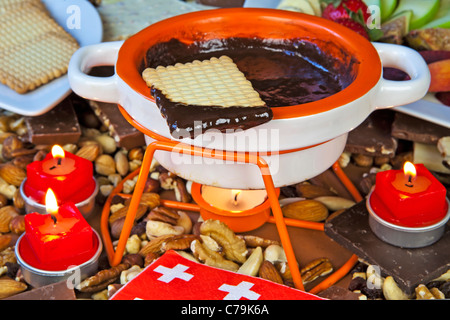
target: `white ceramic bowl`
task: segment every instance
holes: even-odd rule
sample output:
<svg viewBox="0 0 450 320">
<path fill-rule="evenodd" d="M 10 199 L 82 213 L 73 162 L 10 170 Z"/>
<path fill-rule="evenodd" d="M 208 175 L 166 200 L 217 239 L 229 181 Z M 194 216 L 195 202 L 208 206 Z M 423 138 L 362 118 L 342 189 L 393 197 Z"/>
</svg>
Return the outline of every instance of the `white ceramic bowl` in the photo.
<svg viewBox="0 0 450 320">
<path fill-rule="evenodd" d="M 209 149 L 245 152 L 278 152 L 279 172 L 287 171 L 276 178 L 275 186 L 281 186 L 304 180 L 326 170 L 338 158 L 344 147 L 347 133 L 363 122 L 374 110 L 407 104 L 421 99 L 427 92 L 431 80 L 427 64 L 416 51 L 403 46 L 370 42 L 347 28 L 325 19 L 282 10 L 243 8 L 232 8 L 194 12 L 167 19 L 152 25 L 123 42 L 110 42 L 81 48 L 73 56 L 69 65 L 68 75 L 73 92 L 88 99 L 119 104 L 132 119 L 141 126 L 166 139 Z M 345 89 L 327 98 L 299 106 L 273 107 L 274 119 L 264 124 L 247 130 L 231 133 L 207 132 L 194 138 L 173 139 L 168 127 L 138 70 L 148 49 L 156 43 L 178 37 L 184 41 L 192 41 L 200 35 L 204 40 L 234 36 L 278 38 L 284 39 L 303 38 L 320 43 L 331 43 L 351 54 L 359 63 L 355 80 Z M 232 174 L 221 166 L 197 166 L 174 163 L 158 151 L 155 157 L 170 170 L 200 183 L 236 187 L 236 185 L 263 188 L 261 181 L 251 170 L 235 168 L 237 173 Z M 382 79 L 382 66 L 401 69 L 410 75 L 411 81 L 393 81 Z M 86 74 L 93 66 L 114 65 L 116 72 L 112 77 L 94 77 Z M 146 142 L 151 142 L 152 138 L 148 137 Z"/>
</svg>

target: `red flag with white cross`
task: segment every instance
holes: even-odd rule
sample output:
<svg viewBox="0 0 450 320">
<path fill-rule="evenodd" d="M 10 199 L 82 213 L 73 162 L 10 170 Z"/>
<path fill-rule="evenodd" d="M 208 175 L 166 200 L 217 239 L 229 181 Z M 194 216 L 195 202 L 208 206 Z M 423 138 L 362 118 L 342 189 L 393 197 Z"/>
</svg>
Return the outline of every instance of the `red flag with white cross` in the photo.
<svg viewBox="0 0 450 320">
<path fill-rule="evenodd" d="M 270 281 L 261 278 L 244 275 L 208 266 L 185 258 L 174 251 L 169 251 L 147 267 L 112 296 L 110 300 L 239 300 L 325 300 L 312 294 Z"/>
</svg>

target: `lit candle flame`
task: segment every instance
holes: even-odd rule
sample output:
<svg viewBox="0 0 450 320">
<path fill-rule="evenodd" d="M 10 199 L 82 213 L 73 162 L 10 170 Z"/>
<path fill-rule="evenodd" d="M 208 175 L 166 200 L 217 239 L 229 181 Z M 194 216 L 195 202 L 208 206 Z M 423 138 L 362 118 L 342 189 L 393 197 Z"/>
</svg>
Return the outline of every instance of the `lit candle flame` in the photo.
<svg viewBox="0 0 450 320">
<path fill-rule="evenodd" d="M 412 182 L 413 182 L 416 176 L 416 169 L 413 163 L 412 163 L 408 161 L 406 162 L 405 163 L 403 169 L 405 175 L 408 179 L 408 181 L 406 184 L 406 186 L 411 187 L 413 186 Z"/>
<path fill-rule="evenodd" d="M 58 165 L 62 164 L 61 163 L 61 158 L 62 160 L 65 156 L 65 153 L 63 148 L 62 147 L 58 145 L 54 145 L 51 151 L 53 158 L 58 158 Z"/>
<path fill-rule="evenodd" d="M 56 217 L 54 216 L 58 211 L 58 206 L 57 202 L 56 197 L 53 191 L 49 188 L 46 193 L 45 200 L 47 214 L 48 212 L 56 225 Z"/>
<path fill-rule="evenodd" d="M 233 201 L 234 205 L 237 205 L 238 203 L 238 196 L 241 192 L 241 190 L 237 190 L 233 189 L 232 192 Z"/>
</svg>

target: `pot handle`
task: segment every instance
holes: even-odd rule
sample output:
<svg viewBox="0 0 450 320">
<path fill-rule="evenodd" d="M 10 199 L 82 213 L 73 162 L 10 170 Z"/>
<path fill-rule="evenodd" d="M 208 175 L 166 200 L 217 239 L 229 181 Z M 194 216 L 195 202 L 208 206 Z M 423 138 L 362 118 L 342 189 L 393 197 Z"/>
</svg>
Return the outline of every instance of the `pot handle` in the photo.
<svg viewBox="0 0 450 320">
<path fill-rule="evenodd" d="M 71 58 L 68 68 L 68 77 L 70 85 L 73 91 L 80 96 L 87 99 L 111 103 L 119 103 L 119 94 L 117 88 L 117 78 L 116 74 L 108 77 L 97 77 L 85 74 L 93 67 L 98 66 L 114 66 L 116 62 L 118 53 L 124 41 L 106 42 L 85 46 L 78 49 Z"/>
<path fill-rule="evenodd" d="M 405 46 L 400 45 L 372 42 L 381 59 L 383 67 L 391 67 L 399 69 L 405 72 L 410 76 L 411 80 L 399 81 L 388 80 L 381 78 L 378 89 L 374 97 L 373 104 L 376 109 L 380 109 L 409 104 L 421 99 L 427 93 L 430 83 L 431 76 L 426 62 L 418 52 Z"/>
</svg>

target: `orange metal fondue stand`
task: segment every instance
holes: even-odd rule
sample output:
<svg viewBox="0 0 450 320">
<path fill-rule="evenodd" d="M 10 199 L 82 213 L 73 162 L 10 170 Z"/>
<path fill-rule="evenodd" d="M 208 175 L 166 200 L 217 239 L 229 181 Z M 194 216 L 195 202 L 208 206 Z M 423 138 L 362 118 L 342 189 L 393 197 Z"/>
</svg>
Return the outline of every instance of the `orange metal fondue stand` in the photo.
<svg viewBox="0 0 450 320">
<path fill-rule="evenodd" d="M 190 154 L 196 156 L 225 159 L 259 166 L 266 189 L 268 201 L 272 210 L 272 215 L 267 218 L 267 222 L 276 224 L 278 233 L 290 267 L 295 287 L 304 291 L 303 283 L 287 229 L 286 225 L 322 231 L 324 230 L 324 224 L 315 222 L 284 218 L 278 201 L 279 191 L 274 186 L 268 165 L 263 158 L 256 155 L 247 153 L 225 152 L 214 153 L 214 151 L 183 144 L 170 140 L 155 133 L 139 124 L 119 105 L 119 109 L 123 116 L 135 127 L 145 134 L 156 140 L 147 146 L 141 167 L 130 174 L 115 187 L 107 199 L 103 208 L 101 220 L 101 231 L 105 248 L 110 264 L 114 266 L 120 263 L 135 218 L 138 205 L 146 183 L 154 153 L 158 150 L 170 152 Z M 131 197 L 129 208 L 115 251 L 112 242 L 108 222 L 111 204 L 113 197 L 121 192 L 124 182 L 132 178 L 139 175 L 133 194 L 120 194 L 124 197 Z M 357 256 L 353 254 L 343 266 L 308 292 L 317 293 L 329 287 L 338 281 L 351 270 L 358 260 Z M 336 161 L 332 167 L 337 176 L 343 183 L 356 201 L 361 201 L 362 197 Z M 161 200 L 161 205 L 181 210 L 200 212 L 200 206 L 196 204 L 165 200 Z"/>
</svg>

